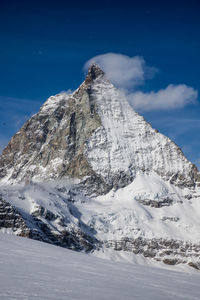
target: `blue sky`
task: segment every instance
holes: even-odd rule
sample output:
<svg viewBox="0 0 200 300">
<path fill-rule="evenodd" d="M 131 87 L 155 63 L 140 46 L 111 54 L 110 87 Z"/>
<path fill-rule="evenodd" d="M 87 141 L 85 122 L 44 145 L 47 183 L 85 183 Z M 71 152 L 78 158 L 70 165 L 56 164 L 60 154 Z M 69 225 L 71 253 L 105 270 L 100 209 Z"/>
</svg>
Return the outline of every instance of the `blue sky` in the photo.
<svg viewBox="0 0 200 300">
<path fill-rule="evenodd" d="M 8 141 L 30 115 L 36 112 L 44 101 L 51 95 L 65 90 L 77 88 L 84 78 L 83 65 L 93 57 L 108 53 L 118 53 L 132 58 L 136 56 L 143 57 L 146 65 L 157 69 L 151 79 L 145 79 L 142 85 L 126 88 L 129 94 L 140 90 L 144 93 L 157 92 L 162 89 L 166 89 L 171 84 L 176 86 L 183 84 L 200 92 L 200 2 L 195 0 L 185 1 L 123 1 L 118 4 L 114 1 L 37 1 L 1 1 L 0 0 L 0 150 L 4 147 Z M 198 96 L 195 101 L 185 101 L 181 107 L 159 108 L 152 110 L 147 110 L 137 106 L 137 110 L 157 129 L 171 138 L 180 146 L 188 158 L 198 165 L 200 160 L 200 105 Z"/>
</svg>

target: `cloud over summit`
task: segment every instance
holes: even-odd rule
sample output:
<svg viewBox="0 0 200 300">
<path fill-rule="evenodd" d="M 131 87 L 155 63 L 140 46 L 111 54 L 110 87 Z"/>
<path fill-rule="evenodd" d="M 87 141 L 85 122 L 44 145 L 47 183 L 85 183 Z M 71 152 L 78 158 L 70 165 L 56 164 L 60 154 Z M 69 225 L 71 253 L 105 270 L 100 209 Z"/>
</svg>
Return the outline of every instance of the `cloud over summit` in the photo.
<svg viewBox="0 0 200 300">
<path fill-rule="evenodd" d="M 189 104 L 194 103 L 198 96 L 198 92 L 191 87 L 184 84 L 180 84 L 176 85 L 172 84 L 168 85 L 166 88 L 156 91 L 152 91 L 145 93 L 141 91 L 136 91 L 136 87 L 145 84 L 145 80 L 153 78 L 155 74 L 158 70 L 154 67 L 149 67 L 146 63 L 142 56 L 138 56 L 130 57 L 122 54 L 116 53 L 105 53 L 107 54 L 98 55 L 87 61 L 84 67 L 85 70 L 94 62 L 100 65 L 105 72 L 107 77 L 112 83 L 118 87 L 123 90 L 134 109 L 141 111 L 159 110 L 163 110 L 181 108 Z"/>
<path fill-rule="evenodd" d="M 132 88 L 136 86 L 144 83 L 145 79 L 149 77 L 153 77 L 157 70 L 156 68 L 147 66 L 143 58 L 144 57 L 137 56 L 131 57 L 124 55 L 116 53 L 106 53 L 108 54 L 97 55 L 85 63 L 84 69 L 86 69 L 94 62 L 98 64 L 105 72 L 109 80 L 114 84 L 120 88 Z"/>
</svg>

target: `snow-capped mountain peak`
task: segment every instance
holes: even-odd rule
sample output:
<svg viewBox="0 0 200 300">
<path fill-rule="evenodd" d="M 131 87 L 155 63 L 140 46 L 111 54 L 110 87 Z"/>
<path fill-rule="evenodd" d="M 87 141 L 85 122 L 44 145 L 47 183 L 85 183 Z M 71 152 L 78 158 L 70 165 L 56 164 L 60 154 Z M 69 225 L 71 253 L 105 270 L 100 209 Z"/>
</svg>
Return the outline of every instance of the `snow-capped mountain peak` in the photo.
<svg viewBox="0 0 200 300">
<path fill-rule="evenodd" d="M 46 180 L 58 178 L 76 177 L 82 179 L 96 176 L 101 183 L 102 192 L 106 192 L 111 189 L 125 186 L 133 181 L 138 171 L 148 172 L 153 171 L 165 179 L 177 185 L 188 186 L 194 186 L 199 182 L 200 178 L 197 168 L 185 158 L 180 148 L 167 138 L 152 128 L 143 118 L 133 111 L 122 92 L 115 88 L 105 77 L 104 73 L 97 64 L 93 64 L 89 69 L 85 82 L 75 92 L 70 95 L 63 93 L 49 98 L 41 108 L 39 112 L 30 119 L 12 139 L 0 159 L 0 177 L 3 182 L 16 182 L 34 180 Z"/>
<path fill-rule="evenodd" d="M 16 208 L 26 226 L 26 235 L 60 245 L 77 249 L 83 249 L 88 250 L 105 247 L 113 247 L 117 250 L 131 251 L 169 263 L 188 262 L 191 257 L 195 258 L 195 266 L 199 266 L 196 261 L 200 249 L 199 242 L 199 209 L 200 193 L 199 188 L 200 174 L 195 165 L 188 161 L 179 147 L 167 137 L 158 132 L 131 108 L 124 94 L 113 86 L 107 79 L 104 73 L 98 65 L 92 64 L 84 81 L 76 91 L 71 94 L 62 93 L 51 97 L 44 103 L 39 112 L 26 122 L 19 132 L 14 135 L 0 158 L 0 176 L 2 199 L 2 210 L 11 209 L 14 221 Z M 18 234 L 21 227 L 12 225 L 5 221 L 3 224 Z"/>
<path fill-rule="evenodd" d="M 102 70 L 98 64 L 94 63 L 92 64 L 91 65 L 88 70 L 88 73 L 85 80 L 86 83 L 90 83 L 98 78 L 102 78 L 105 74 L 103 70 Z"/>
</svg>

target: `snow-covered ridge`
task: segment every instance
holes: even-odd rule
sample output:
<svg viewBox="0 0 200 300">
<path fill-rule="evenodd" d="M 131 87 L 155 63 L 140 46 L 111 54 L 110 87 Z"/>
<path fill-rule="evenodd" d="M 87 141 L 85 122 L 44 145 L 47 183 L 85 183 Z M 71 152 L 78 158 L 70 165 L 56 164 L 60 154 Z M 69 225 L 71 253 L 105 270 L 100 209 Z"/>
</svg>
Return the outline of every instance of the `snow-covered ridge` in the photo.
<svg viewBox="0 0 200 300">
<path fill-rule="evenodd" d="M 49 97 L 45 103 L 44 103 L 40 109 L 40 113 L 42 114 L 46 114 L 50 115 L 59 107 L 63 105 L 66 105 L 66 103 L 70 95 L 64 92 L 59 94 L 58 94 L 54 96 Z"/>
<path fill-rule="evenodd" d="M 121 172 L 130 177 L 134 177 L 138 171 L 149 172 L 153 170 L 166 180 L 174 181 L 174 183 L 181 184 L 181 179 L 183 184 L 190 185 L 194 185 L 194 180 L 190 174 L 194 172 L 195 168 L 193 164 L 187 160 L 178 146 L 165 136 L 161 134 L 145 121 L 143 117 L 134 112 L 130 106 L 124 95 L 105 79 L 96 79 L 91 88 L 91 95 L 97 105 L 97 111 L 101 118 L 102 126 L 96 129 L 88 141 L 86 147 L 85 153 L 93 169 L 97 173 L 102 175 L 104 179 L 108 181 Z"/>
</svg>

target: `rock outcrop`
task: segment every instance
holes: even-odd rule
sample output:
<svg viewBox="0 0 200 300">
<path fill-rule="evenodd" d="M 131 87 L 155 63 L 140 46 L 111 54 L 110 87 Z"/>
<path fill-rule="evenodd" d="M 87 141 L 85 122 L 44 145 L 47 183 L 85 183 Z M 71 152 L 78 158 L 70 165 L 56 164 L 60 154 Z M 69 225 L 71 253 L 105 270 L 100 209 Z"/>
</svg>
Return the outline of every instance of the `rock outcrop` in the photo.
<svg viewBox="0 0 200 300">
<path fill-rule="evenodd" d="M 145 257 L 152 258 L 165 264 L 172 265 L 183 264 L 187 264 L 192 267 L 200 270 L 200 262 L 199 258 L 200 248 L 200 244 L 194 244 L 177 240 L 159 239 L 146 239 L 139 237 L 140 238 L 132 239 L 128 238 L 124 238 L 118 241 L 106 241 L 104 245 L 107 248 L 112 248 L 117 251 L 121 251 L 132 252 L 135 254 L 140 254 Z"/>
<path fill-rule="evenodd" d="M 8 202 L 2 199 L 2 196 L 0 199 L 0 232 L 13 234 L 24 237 L 30 238 L 75 250 L 83 250 L 87 252 L 94 250 L 98 247 L 98 241 L 94 238 L 88 235 L 78 227 L 74 227 L 68 228 L 66 219 L 54 214 L 50 211 L 41 206 L 37 206 L 35 210 L 29 215 L 25 214 L 24 212 L 20 213 L 20 208 L 19 210 L 15 208 Z M 61 230 L 55 230 L 55 226 L 52 226 L 52 220 L 60 225 Z"/>
<path fill-rule="evenodd" d="M 3 230 L 3 232 L 13 233 L 18 235 L 21 236 L 28 237 L 30 232 L 28 227 L 27 227 L 23 218 L 17 210 L 9 203 L 2 199 L 2 197 L 0 197 L 0 232 L 2 228 Z"/>
</svg>

